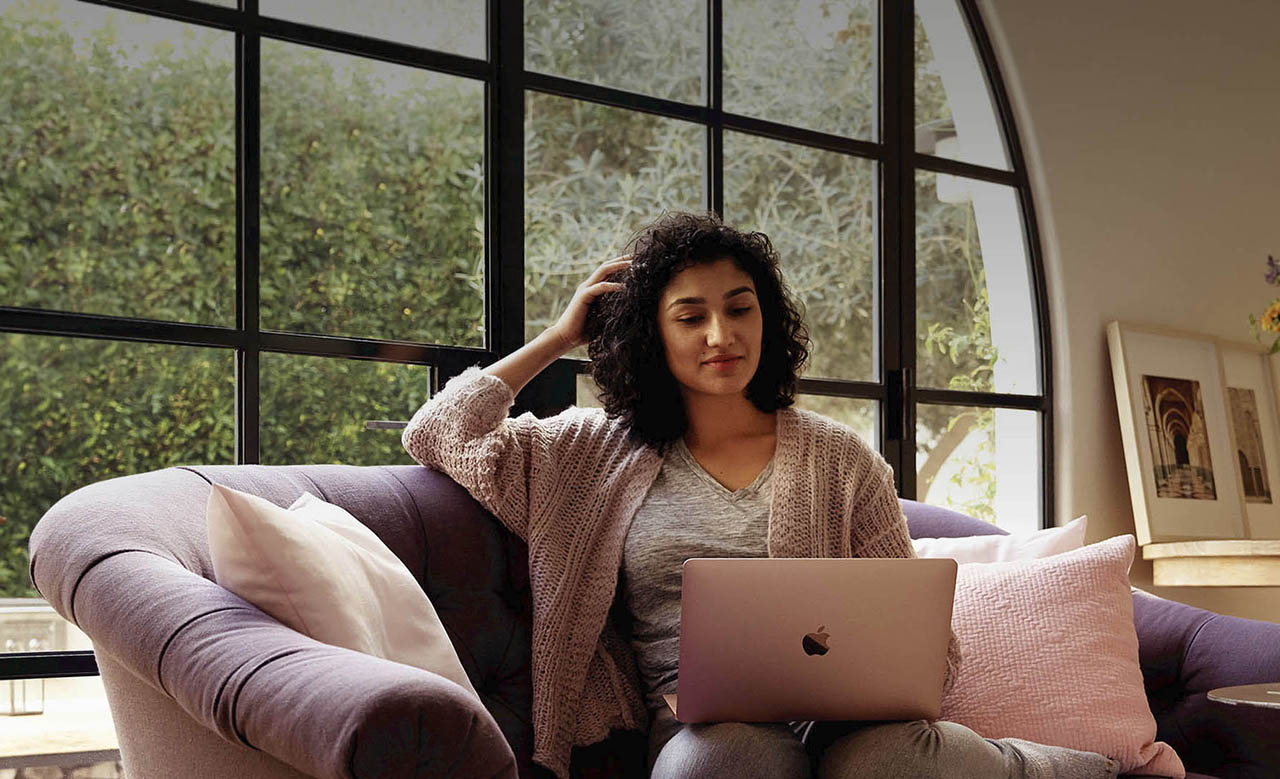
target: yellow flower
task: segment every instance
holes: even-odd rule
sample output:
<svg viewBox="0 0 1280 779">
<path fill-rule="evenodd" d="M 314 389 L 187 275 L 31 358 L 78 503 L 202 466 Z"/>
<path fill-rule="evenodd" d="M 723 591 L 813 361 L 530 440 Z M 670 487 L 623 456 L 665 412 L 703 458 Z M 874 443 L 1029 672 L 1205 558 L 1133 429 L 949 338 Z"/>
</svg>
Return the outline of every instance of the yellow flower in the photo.
<svg viewBox="0 0 1280 779">
<path fill-rule="evenodd" d="M 1261 329 L 1267 332 L 1280 333 L 1280 298 L 1278 298 L 1271 303 L 1263 314 L 1260 321 Z"/>
</svg>

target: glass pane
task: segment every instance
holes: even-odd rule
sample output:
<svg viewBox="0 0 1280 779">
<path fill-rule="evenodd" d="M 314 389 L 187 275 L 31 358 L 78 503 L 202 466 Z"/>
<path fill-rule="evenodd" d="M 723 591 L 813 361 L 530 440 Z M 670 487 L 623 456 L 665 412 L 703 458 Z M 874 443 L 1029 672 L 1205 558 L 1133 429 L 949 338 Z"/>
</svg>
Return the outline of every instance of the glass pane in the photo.
<svg viewBox="0 0 1280 779">
<path fill-rule="evenodd" d="M 87 677 L 0 681 L 0 765 L 12 766 L 7 773 L 0 768 L 0 777 L 80 777 L 96 779 L 114 779 L 125 776 L 119 764 L 118 744 L 101 677 Z M 4 630 L 7 611 L 0 600 L 0 631 Z M 7 716 L 11 706 L 11 699 L 21 716 Z"/>
<path fill-rule="evenodd" d="M 308 0 L 302 3 L 291 0 L 260 0 L 260 11 L 263 15 L 475 58 L 486 58 L 485 3 L 478 0 L 368 0 L 357 5 L 345 0 Z"/>
<path fill-rule="evenodd" d="M 94 677 L 0 681 L 0 765 L 24 766 L 26 773 L 18 776 L 122 777 L 118 764 L 117 742 L 101 678 Z M 93 649 L 87 636 L 59 615 L 43 599 L 0 597 L 0 653 L 43 651 L 81 651 Z"/>
<path fill-rule="evenodd" d="M 0 467 L 4 488 L 0 490 L 0 598 L 37 597 L 28 580 L 27 540 L 32 526 L 58 499 L 82 486 L 106 479 L 181 464 L 229 464 L 234 462 L 234 351 L 227 349 L 198 348 L 0 333 Z"/>
<path fill-rule="evenodd" d="M 874 140 L 876 133 L 876 66 L 877 12 L 875 0 L 723 0 L 723 104 L 726 111 L 853 138 Z"/>
<path fill-rule="evenodd" d="M 525 63 L 529 70 L 690 103 L 702 102 L 706 52 L 706 13 L 704 0 L 651 0 L 642 3 L 631 0 L 525 0 Z"/>
<path fill-rule="evenodd" d="M 525 247 L 525 336 L 528 341 L 559 319 L 579 283 L 603 262 L 620 254 L 633 234 L 666 211 L 699 210 L 702 206 L 704 130 L 695 124 L 531 92 L 526 97 Z M 568 356 L 586 357 L 586 348 L 578 348 Z"/>
<path fill-rule="evenodd" d="M 1038 411 L 920 404 L 917 408 L 917 493 L 919 501 L 950 508 L 993 523 L 1012 532 L 1030 532 L 1041 528 L 1041 464 L 1040 421 Z"/>
<path fill-rule="evenodd" d="M 70 651 L 92 650 L 92 642 L 76 626 L 57 614 L 49 603 L 40 597 L 0 597 L 0 654 L 23 652 Z M 27 711 L 40 709 L 39 684 L 26 691 Z M 8 689 L 0 688 L 0 717 L 10 712 Z M 24 704 L 18 703 L 16 708 L 21 714 Z M 15 692 L 21 695 L 24 690 L 15 687 Z"/>
<path fill-rule="evenodd" d="M 263 327 L 279 330 L 483 347 L 484 93 L 480 82 L 272 41 L 262 42 L 262 111 L 261 298 Z"/>
<path fill-rule="evenodd" d="M 401 445 L 399 430 L 367 429 L 366 420 L 407 420 L 428 399 L 431 376 L 428 366 L 311 356 L 264 353 L 260 359 L 261 404 L 260 411 L 260 461 L 264 464 L 338 463 L 352 465 L 414 464 Z"/>
<path fill-rule="evenodd" d="M 880 405 L 878 401 L 865 399 L 807 394 L 799 394 L 797 398 L 796 407 L 821 414 L 851 427 L 871 449 L 878 450 Z"/>
<path fill-rule="evenodd" d="M 918 170 L 916 177 L 917 353 L 919 386 L 1005 393 L 1036 394 L 1039 390 L 1039 346 L 1023 220 L 1016 192 L 1012 187 Z"/>
<path fill-rule="evenodd" d="M 778 252 L 786 283 L 802 303 L 813 346 L 806 372 L 808 376 L 874 381 L 877 375 L 876 344 L 877 293 L 876 282 L 875 164 L 865 159 L 787 144 L 754 136 L 724 132 L 725 212 L 727 221 L 741 229 L 758 230 L 768 235 Z"/>
<path fill-rule="evenodd" d="M 575 405 L 579 407 L 602 408 L 603 406 L 599 399 L 600 388 L 589 373 L 579 373 L 576 378 L 576 396 Z"/>
<path fill-rule="evenodd" d="M 53 0 L 42 3 L 0 4 L 0 210 L 0 305 L 228 326 L 235 324 L 235 104 L 233 34 L 83 3 Z"/>
<path fill-rule="evenodd" d="M 1010 167 L 1003 137 L 989 89 L 985 72 L 956 0 L 917 0 L 915 7 L 915 81 L 916 151 L 923 153 L 1003 169 Z"/>
</svg>

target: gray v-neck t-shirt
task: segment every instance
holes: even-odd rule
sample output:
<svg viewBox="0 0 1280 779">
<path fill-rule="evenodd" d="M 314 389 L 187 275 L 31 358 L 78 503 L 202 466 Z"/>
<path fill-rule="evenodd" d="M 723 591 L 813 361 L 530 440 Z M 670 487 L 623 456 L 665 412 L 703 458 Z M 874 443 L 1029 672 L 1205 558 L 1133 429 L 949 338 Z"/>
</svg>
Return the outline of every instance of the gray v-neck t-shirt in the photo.
<svg viewBox="0 0 1280 779">
<path fill-rule="evenodd" d="M 723 486 L 697 462 L 682 439 L 677 439 L 667 452 L 661 470 L 634 516 L 624 543 L 622 565 L 624 601 L 632 616 L 631 643 L 646 692 L 646 703 L 651 708 L 665 705 L 661 695 L 676 692 L 680 617 L 681 568 L 685 560 L 696 557 L 727 557 L 750 558 L 767 556 L 767 535 L 772 491 L 773 457 L 750 485 L 734 491 Z"/>
</svg>

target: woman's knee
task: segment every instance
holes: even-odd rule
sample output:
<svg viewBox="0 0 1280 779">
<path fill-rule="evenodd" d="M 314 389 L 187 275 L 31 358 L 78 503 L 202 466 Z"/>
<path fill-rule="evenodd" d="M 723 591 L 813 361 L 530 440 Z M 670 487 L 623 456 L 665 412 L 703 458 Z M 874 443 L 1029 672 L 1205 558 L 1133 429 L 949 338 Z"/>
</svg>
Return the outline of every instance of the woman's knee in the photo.
<svg viewBox="0 0 1280 779">
<path fill-rule="evenodd" d="M 799 739 L 784 725 L 727 722 L 683 727 L 664 745 L 655 759 L 651 774 L 652 779 L 675 779 L 679 777 L 732 777 L 736 779 L 768 779 L 807 778 L 809 774 L 808 758 Z"/>
<path fill-rule="evenodd" d="M 1008 775 L 1005 757 L 987 741 L 969 728 L 950 722 L 917 720 L 865 726 L 837 739 L 824 750 L 819 763 L 818 779 L 901 779 L 959 777 L 1000 777 Z"/>
</svg>

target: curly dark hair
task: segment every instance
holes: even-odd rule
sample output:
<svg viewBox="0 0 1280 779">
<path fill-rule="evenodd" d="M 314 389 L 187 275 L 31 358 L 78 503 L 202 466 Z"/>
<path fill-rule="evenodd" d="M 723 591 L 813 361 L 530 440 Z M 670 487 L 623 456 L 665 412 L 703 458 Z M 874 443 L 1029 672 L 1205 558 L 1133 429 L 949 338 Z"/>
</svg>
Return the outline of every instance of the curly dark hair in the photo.
<svg viewBox="0 0 1280 779">
<path fill-rule="evenodd" d="M 599 297 L 587 315 L 586 331 L 592 376 L 602 390 L 601 401 L 608 416 L 620 418 L 632 440 L 662 449 L 687 431 L 688 421 L 677 381 L 669 371 L 657 317 L 658 304 L 663 291 L 674 276 L 691 265 L 729 259 L 753 279 L 763 321 L 760 363 L 744 394 L 761 411 L 770 412 L 793 405 L 800 372 L 809 355 L 809 338 L 800 306 L 794 302 L 780 274 L 777 255 L 768 237 L 760 232 L 742 232 L 724 224 L 714 212 L 697 213 L 669 212 L 638 232 L 627 246 L 633 260 L 629 268 L 611 278 L 625 283 L 625 289 Z"/>
</svg>

